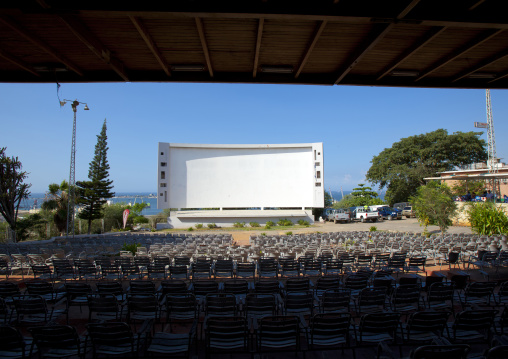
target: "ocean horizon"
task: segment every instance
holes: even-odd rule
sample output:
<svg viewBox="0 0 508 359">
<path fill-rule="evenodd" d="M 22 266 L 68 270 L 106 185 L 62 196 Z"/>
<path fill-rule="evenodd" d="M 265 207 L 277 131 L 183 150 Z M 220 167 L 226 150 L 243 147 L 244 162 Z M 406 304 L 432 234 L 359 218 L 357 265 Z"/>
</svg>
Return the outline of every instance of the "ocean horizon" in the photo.
<svg viewBox="0 0 508 359">
<path fill-rule="evenodd" d="M 123 203 L 132 205 L 136 203 L 148 203 L 148 207 L 143 210 L 141 214 L 144 215 L 155 215 L 163 211 L 157 208 L 157 192 L 150 192 L 121 192 L 115 193 L 115 197 L 110 199 L 111 203 Z M 36 208 L 40 208 L 45 199 L 46 193 L 32 193 L 27 200 L 21 201 L 20 210 L 27 210 Z M 330 191 L 335 201 L 341 201 L 341 193 L 337 191 Z M 384 199 L 384 193 L 380 193 L 378 198 Z M 343 191 L 344 195 L 350 194 L 353 191 Z"/>
</svg>

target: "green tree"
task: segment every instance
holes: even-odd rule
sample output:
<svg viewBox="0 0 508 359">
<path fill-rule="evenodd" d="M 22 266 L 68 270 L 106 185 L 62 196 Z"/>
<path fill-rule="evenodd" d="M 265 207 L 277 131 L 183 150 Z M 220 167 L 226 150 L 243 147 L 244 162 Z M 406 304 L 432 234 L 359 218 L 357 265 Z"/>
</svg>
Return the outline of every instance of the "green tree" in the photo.
<svg viewBox="0 0 508 359">
<path fill-rule="evenodd" d="M 35 235 L 37 239 L 46 238 L 40 235 L 44 235 L 45 230 L 47 222 L 40 213 L 33 213 L 35 214 L 30 214 L 21 219 L 19 219 L 17 225 L 16 229 L 16 233 L 17 239 L 21 241 L 29 239 L 30 235 L 33 234 Z"/>
<path fill-rule="evenodd" d="M 338 202 L 334 203 L 333 208 L 344 208 L 362 206 L 369 205 L 367 206 L 384 204 L 385 202 L 378 197 L 377 193 L 367 186 L 367 187 L 363 184 L 359 184 L 357 188 L 354 188 L 352 193 L 346 195 Z"/>
<path fill-rule="evenodd" d="M 60 185 L 53 183 L 48 186 L 47 200 L 42 203 L 41 210 L 51 212 L 53 221 L 58 230 L 61 235 L 65 233 L 67 223 L 68 203 L 69 185 L 67 181 L 63 180 Z"/>
<path fill-rule="evenodd" d="M 107 152 L 108 151 L 106 130 L 107 130 L 105 119 L 100 133 L 97 137 L 97 143 L 95 147 L 95 152 L 94 157 L 90 164 L 88 176 L 89 181 L 80 181 L 76 183 L 78 190 L 77 192 L 79 196 L 76 202 L 83 206 L 79 214 L 79 218 L 88 220 L 88 232 L 90 235 L 92 220 L 103 218 L 103 207 L 107 199 L 113 197 L 115 193 L 111 192 L 113 185 L 113 181 L 108 179 L 110 167 L 107 160 Z"/>
<path fill-rule="evenodd" d="M 483 161 L 487 159 L 486 144 L 484 140 L 480 139 L 481 132 L 456 132 L 450 135 L 443 128 L 429 133 L 404 138 L 393 144 L 391 148 L 386 148 L 371 160 L 372 164 L 366 175 L 367 180 L 384 188 L 388 188 L 384 199 L 390 204 L 407 201 L 409 197 L 417 194 L 417 188 L 425 183 L 424 178 L 434 176 L 439 172 L 455 169 L 455 167 Z"/>
<path fill-rule="evenodd" d="M 124 203 L 115 203 L 108 205 L 104 206 L 103 210 L 105 230 L 110 231 L 113 229 L 121 229 L 123 226 L 123 212 L 127 205 Z"/>
<path fill-rule="evenodd" d="M 358 188 L 353 188 L 353 190 L 351 194 L 357 204 L 357 206 L 361 206 L 370 205 L 370 202 L 378 196 L 377 192 L 373 191 L 371 187 L 365 186 L 365 184 L 358 184 Z"/>
<path fill-rule="evenodd" d="M 433 181 L 426 185 L 420 186 L 417 190 L 417 195 L 409 198 L 412 205 L 419 223 L 425 227 L 425 233 L 427 230 L 427 225 L 438 225 L 443 235 L 445 233 L 448 227 L 452 225 L 452 219 L 457 210 L 457 205 L 453 198 L 453 194 L 451 190 L 446 184 Z"/>
<path fill-rule="evenodd" d="M 5 153 L 6 147 L 0 148 L 0 212 L 11 229 L 11 233 L 16 233 L 16 225 L 19 208 L 22 200 L 29 198 L 31 184 L 24 183 L 24 180 L 28 177 L 28 173 L 22 170 L 22 164 L 17 157 L 7 157 L 6 152 Z"/>
</svg>

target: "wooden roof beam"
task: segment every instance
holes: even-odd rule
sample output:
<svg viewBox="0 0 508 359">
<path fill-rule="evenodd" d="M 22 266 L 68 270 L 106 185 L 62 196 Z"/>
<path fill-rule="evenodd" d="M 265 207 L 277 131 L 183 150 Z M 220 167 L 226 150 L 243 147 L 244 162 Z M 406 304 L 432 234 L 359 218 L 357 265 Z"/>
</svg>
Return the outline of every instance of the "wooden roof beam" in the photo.
<svg viewBox="0 0 508 359">
<path fill-rule="evenodd" d="M 165 59 L 152 37 L 139 17 L 129 16 L 130 19 L 140 35 L 143 39 L 150 50 L 166 74 L 167 76 L 171 76 L 171 71 Z"/>
<path fill-rule="evenodd" d="M 230 12 L 180 11 L 165 11 L 115 10 L 108 11 L 104 10 L 89 10 L 79 9 L 80 14 L 87 16 L 103 18 L 127 16 L 139 16 L 148 19 L 198 18 L 203 19 L 209 18 L 218 19 L 258 19 L 262 17 L 267 20 L 323 21 L 334 22 L 348 24 L 371 24 L 373 18 L 377 18 L 374 13 L 372 16 L 338 15 L 329 14 L 324 11 L 321 13 L 308 14 L 296 13 L 274 13 L 266 12 L 262 13 L 256 12 Z M 499 23 L 467 20 L 458 20 L 454 18 L 444 19 L 427 17 L 423 18 L 410 18 L 404 19 L 411 23 L 428 26 L 443 26 L 459 28 L 489 28 L 508 29 L 508 23 L 504 22 Z M 382 18 L 387 22 L 397 23 L 397 18 Z M 412 9 L 415 7 L 415 3 L 421 0 L 416 0 L 407 7 Z"/>
<path fill-rule="evenodd" d="M 508 57 L 508 49 L 505 49 L 505 50 L 481 62 L 480 63 L 480 64 L 473 67 L 463 72 L 458 76 L 452 80 L 452 83 L 460 80 L 482 69 L 487 66 L 492 64 L 495 62 L 505 58 L 506 57 Z"/>
<path fill-rule="evenodd" d="M 257 71 L 259 64 L 259 57 L 261 45 L 262 35 L 263 34 L 264 20 L 263 18 L 260 18 L 258 24 L 255 52 L 253 68 L 253 77 L 254 79 L 257 75 Z"/>
<path fill-rule="evenodd" d="M 335 85 L 341 82 L 344 78 L 360 61 L 370 50 L 382 40 L 395 25 L 397 21 L 405 17 L 421 0 L 412 0 L 395 18 L 393 22 L 386 24 L 380 25 L 380 30 L 374 31 L 373 36 L 370 37 L 362 47 L 361 51 L 358 52 L 348 63 L 344 70 L 342 70 L 339 76 L 334 83 Z"/>
<path fill-rule="evenodd" d="M 496 76 L 497 77 L 491 80 L 487 82 L 489 83 L 489 84 L 504 78 L 508 77 L 508 72 L 503 72 L 505 73 L 502 73 Z"/>
<path fill-rule="evenodd" d="M 196 25 L 200 39 L 203 51 L 207 65 L 210 76 L 211 77 L 215 76 L 214 75 L 209 52 L 205 35 L 201 18 L 196 17 L 195 19 Z"/>
<path fill-rule="evenodd" d="M 125 81 L 130 81 L 125 71 L 123 63 L 113 56 L 111 54 L 110 50 L 105 47 L 96 36 L 92 33 L 75 17 L 71 15 L 58 15 L 62 22 L 66 24 L 73 34 L 95 54 L 100 59 L 107 64 Z"/>
<path fill-rule="evenodd" d="M 30 42 L 42 49 L 43 51 L 52 56 L 58 61 L 66 66 L 66 67 L 80 76 L 84 76 L 82 70 L 56 51 L 43 41 L 35 36 L 29 33 L 19 24 L 14 20 L 8 16 L 0 15 L 0 22 L 6 25 Z"/>
<path fill-rule="evenodd" d="M 494 37 L 505 30 L 488 30 L 482 34 L 471 41 L 462 47 L 455 51 L 450 54 L 431 66 L 431 67 L 426 69 L 419 77 L 415 79 L 415 83 L 416 82 L 424 78 L 430 74 L 441 68 L 471 50 Z"/>
<path fill-rule="evenodd" d="M 474 4 L 468 8 L 468 11 L 472 11 L 473 10 L 485 2 L 487 0 L 480 0 L 478 1 Z"/>
<path fill-rule="evenodd" d="M 448 28 L 444 27 L 435 27 L 430 30 L 421 38 L 410 47 L 395 60 L 391 65 L 387 67 L 383 70 L 381 75 L 376 79 L 378 81 L 387 75 L 405 61 L 411 56 L 438 36 L 444 32 Z"/>
<path fill-rule="evenodd" d="M 27 71 L 34 75 L 40 78 L 40 74 L 31 66 L 25 63 L 16 57 L 7 52 L 6 52 L 1 49 L 0 50 L 0 57 L 1 57 L 26 71 Z"/>
<path fill-rule="evenodd" d="M 311 54 L 315 45 L 319 39 L 327 23 L 327 21 L 321 21 L 315 32 L 313 39 L 307 48 L 304 56 L 295 74 L 295 78 L 299 78 L 298 77 L 303 69 Z"/>
<path fill-rule="evenodd" d="M 389 24 L 387 25 L 376 25 L 382 28 L 376 31 L 370 39 L 366 41 L 366 43 L 361 47 L 362 49 L 353 57 L 348 61 L 348 65 L 340 73 L 339 77 L 335 80 L 334 84 L 336 85 L 340 83 L 344 78 L 360 61 L 376 44 L 384 38 L 389 31 L 393 28 L 394 24 Z"/>
</svg>

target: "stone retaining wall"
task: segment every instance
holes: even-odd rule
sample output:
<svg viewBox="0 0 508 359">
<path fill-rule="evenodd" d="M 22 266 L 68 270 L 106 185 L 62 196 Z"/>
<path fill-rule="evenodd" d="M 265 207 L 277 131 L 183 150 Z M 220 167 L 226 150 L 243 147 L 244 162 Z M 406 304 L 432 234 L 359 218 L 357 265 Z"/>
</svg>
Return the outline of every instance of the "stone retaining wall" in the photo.
<svg viewBox="0 0 508 359">
<path fill-rule="evenodd" d="M 465 226 L 470 226 L 469 220 L 467 218 L 466 211 L 467 205 L 471 203 L 472 202 L 457 202 L 458 204 L 458 215 L 453 218 L 453 223 L 454 225 Z M 496 207 L 501 207 L 508 216 L 508 203 L 496 203 Z"/>
</svg>

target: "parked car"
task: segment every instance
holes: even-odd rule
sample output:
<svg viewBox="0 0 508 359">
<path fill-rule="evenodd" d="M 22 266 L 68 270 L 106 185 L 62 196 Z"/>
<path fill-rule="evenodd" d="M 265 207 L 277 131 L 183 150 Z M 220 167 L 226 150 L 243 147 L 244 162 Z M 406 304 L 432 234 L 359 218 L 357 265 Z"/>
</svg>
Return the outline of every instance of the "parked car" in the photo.
<svg viewBox="0 0 508 359">
<path fill-rule="evenodd" d="M 390 207 L 391 210 L 396 212 L 397 214 L 397 219 L 400 220 L 401 220 L 403 216 L 402 213 L 402 209 L 401 209 Z"/>
<path fill-rule="evenodd" d="M 376 211 L 372 211 L 368 208 L 362 207 L 352 207 L 350 208 L 352 215 L 352 219 L 355 220 L 361 220 L 359 221 L 363 223 L 363 222 L 368 221 L 376 222 L 380 217 L 379 213 Z"/>
<path fill-rule="evenodd" d="M 379 207 L 377 211 L 382 219 L 387 220 L 397 219 L 397 212 L 393 210 L 389 207 Z"/>
<path fill-rule="evenodd" d="M 409 202 L 401 202 L 399 203 L 394 203 L 393 208 L 397 209 L 402 210 L 407 206 L 411 206 L 411 203 Z"/>
<path fill-rule="evenodd" d="M 335 223 L 340 222 L 344 223 L 348 223 L 351 222 L 351 211 L 348 209 L 340 209 L 326 208 L 322 216 L 325 221 L 332 221 Z"/>
<path fill-rule="evenodd" d="M 412 208 L 412 206 L 405 206 L 402 211 L 402 215 L 406 217 L 407 218 L 416 217 L 416 216 Z"/>
</svg>

